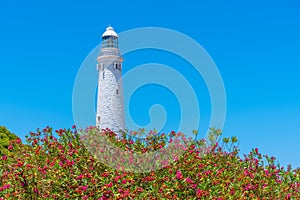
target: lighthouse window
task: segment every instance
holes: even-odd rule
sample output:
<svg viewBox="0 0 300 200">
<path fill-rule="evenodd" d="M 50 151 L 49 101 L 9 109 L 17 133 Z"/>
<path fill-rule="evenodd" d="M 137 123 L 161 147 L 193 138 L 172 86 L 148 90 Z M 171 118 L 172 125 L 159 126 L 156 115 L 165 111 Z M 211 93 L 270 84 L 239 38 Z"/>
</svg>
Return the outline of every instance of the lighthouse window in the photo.
<svg viewBox="0 0 300 200">
<path fill-rule="evenodd" d="M 103 70 L 102 77 L 104 80 L 105 78 L 105 74 Z"/>
<path fill-rule="evenodd" d="M 114 67 L 115 71 L 116 69 L 121 70 L 121 64 L 115 64 Z"/>
<path fill-rule="evenodd" d="M 117 88 L 116 90 L 116 94 L 119 94 L 119 90 Z"/>
<path fill-rule="evenodd" d="M 96 65 L 98 66 L 98 70 L 103 70 L 103 63 Z"/>
</svg>

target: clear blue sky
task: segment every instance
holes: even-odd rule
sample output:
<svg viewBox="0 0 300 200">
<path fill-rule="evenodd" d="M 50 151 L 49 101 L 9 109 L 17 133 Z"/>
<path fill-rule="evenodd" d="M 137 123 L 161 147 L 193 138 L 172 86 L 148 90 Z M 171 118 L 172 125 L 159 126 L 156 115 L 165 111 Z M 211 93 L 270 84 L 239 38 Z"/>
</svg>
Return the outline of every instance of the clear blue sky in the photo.
<svg viewBox="0 0 300 200">
<path fill-rule="evenodd" d="M 224 128 L 224 136 L 237 135 L 240 141 L 240 147 L 243 153 L 249 152 L 252 147 L 257 147 L 265 154 L 273 155 L 284 165 L 290 163 L 294 166 L 300 166 L 300 128 L 300 47 L 300 4 L 297 0 L 249 1 L 200 1 L 196 0 L 188 1 L 100 1 L 96 0 L 84 1 L 57 0 L 47 1 L 29 0 L 25 1 L 15 0 L 1 0 L 0 5 L 0 58 L 1 62 L 0 73 L 0 125 L 4 125 L 22 138 L 30 131 L 50 125 L 55 128 L 71 127 L 74 122 L 72 114 L 72 90 L 77 71 L 85 57 L 100 41 L 100 36 L 108 24 L 113 25 L 118 32 L 140 27 L 164 27 L 181 32 L 193 38 L 205 48 L 216 64 L 222 76 L 226 90 L 227 100 L 227 116 Z M 166 89 L 153 86 L 157 94 L 145 99 L 146 95 L 139 91 L 134 94 L 135 100 L 146 104 L 133 103 L 132 114 L 139 124 L 147 124 L 147 108 L 153 103 L 162 102 L 172 96 Z M 173 65 L 172 56 L 162 52 L 163 56 L 159 56 L 149 50 L 152 59 L 148 59 L 146 52 L 127 55 L 123 71 L 129 70 L 132 66 L 153 61 Z M 176 109 L 166 107 L 173 117 L 168 126 L 177 128 Z M 203 99 L 204 122 L 209 104 Z M 207 99 L 208 93 L 198 94 Z M 152 91 L 146 85 L 144 92 Z M 172 105 L 177 103 L 175 99 Z"/>
</svg>

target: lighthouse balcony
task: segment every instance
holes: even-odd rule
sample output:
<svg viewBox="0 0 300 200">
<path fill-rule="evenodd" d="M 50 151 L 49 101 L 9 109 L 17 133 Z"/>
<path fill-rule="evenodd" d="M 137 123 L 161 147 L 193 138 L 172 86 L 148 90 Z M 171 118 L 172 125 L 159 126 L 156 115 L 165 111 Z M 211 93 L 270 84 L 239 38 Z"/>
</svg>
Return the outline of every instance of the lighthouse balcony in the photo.
<svg viewBox="0 0 300 200">
<path fill-rule="evenodd" d="M 120 51 L 116 49 L 116 50 L 109 49 L 107 50 L 102 49 L 99 55 L 100 56 L 114 56 L 121 57 L 121 55 Z"/>
</svg>

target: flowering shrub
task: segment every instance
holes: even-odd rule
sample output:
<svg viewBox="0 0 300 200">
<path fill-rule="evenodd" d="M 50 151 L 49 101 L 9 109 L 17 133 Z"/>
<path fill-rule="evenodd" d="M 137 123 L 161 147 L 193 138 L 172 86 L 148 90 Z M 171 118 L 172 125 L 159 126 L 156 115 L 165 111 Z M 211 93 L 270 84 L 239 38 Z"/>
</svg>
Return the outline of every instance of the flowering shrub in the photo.
<svg viewBox="0 0 300 200">
<path fill-rule="evenodd" d="M 285 169 L 275 162 L 275 158 L 262 155 L 257 148 L 241 159 L 238 155 L 238 149 L 235 145 L 237 137 L 224 138 L 219 146 L 221 131 L 212 128 L 207 140 L 195 140 L 198 134 L 195 130 L 195 139 L 186 139 L 182 133 L 159 134 L 154 131 L 149 132 L 143 140 L 135 137 L 144 131 L 142 130 L 128 134 L 122 133 L 118 136 L 108 129 L 100 131 L 91 126 L 87 130 L 77 133 L 76 128 L 56 130 L 54 134 L 50 127 L 30 133 L 27 137 L 27 145 L 22 144 L 19 139 L 11 141 L 8 149 L 11 153 L 0 156 L 0 199 L 139 199 L 271 199 L 300 199 L 300 170 L 289 167 Z M 153 168 L 146 167 L 148 156 L 143 161 L 142 156 L 132 160 L 130 154 L 144 154 L 154 152 L 167 153 L 167 157 L 161 156 L 155 160 Z M 110 142 L 120 150 L 110 155 L 110 146 L 105 146 L 105 142 Z M 106 163 L 113 161 L 118 164 L 109 167 Z M 163 152 L 168 147 L 171 152 Z M 146 165 L 128 168 L 139 164 Z M 96 159 L 99 155 L 103 160 Z"/>
<path fill-rule="evenodd" d="M 18 137 L 14 134 L 9 131 L 5 126 L 0 126 L 0 156 L 5 154 L 9 154 L 8 148 L 9 146 L 9 141 L 11 140 L 18 139 Z"/>
</svg>

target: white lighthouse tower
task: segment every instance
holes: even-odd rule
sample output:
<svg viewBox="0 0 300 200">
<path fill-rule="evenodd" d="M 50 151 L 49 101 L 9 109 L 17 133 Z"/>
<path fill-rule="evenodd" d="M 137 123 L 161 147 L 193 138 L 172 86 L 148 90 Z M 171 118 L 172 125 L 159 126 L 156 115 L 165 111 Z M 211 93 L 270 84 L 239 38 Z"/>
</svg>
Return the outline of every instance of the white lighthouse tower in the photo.
<svg viewBox="0 0 300 200">
<path fill-rule="evenodd" d="M 118 35 L 110 25 L 102 35 L 102 42 L 101 46 L 100 53 L 97 59 L 98 61 L 97 68 L 99 77 L 98 78 L 98 90 L 97 107 L 96 122 L 96 126 L 102 129 L 108 128 L 113 131 L 117 132 L 125 129 L 124 106 L 122 83 L 121 79 L 122 75 L 122 62 L 123 60 L 118 45 Z"/>
</svg>

